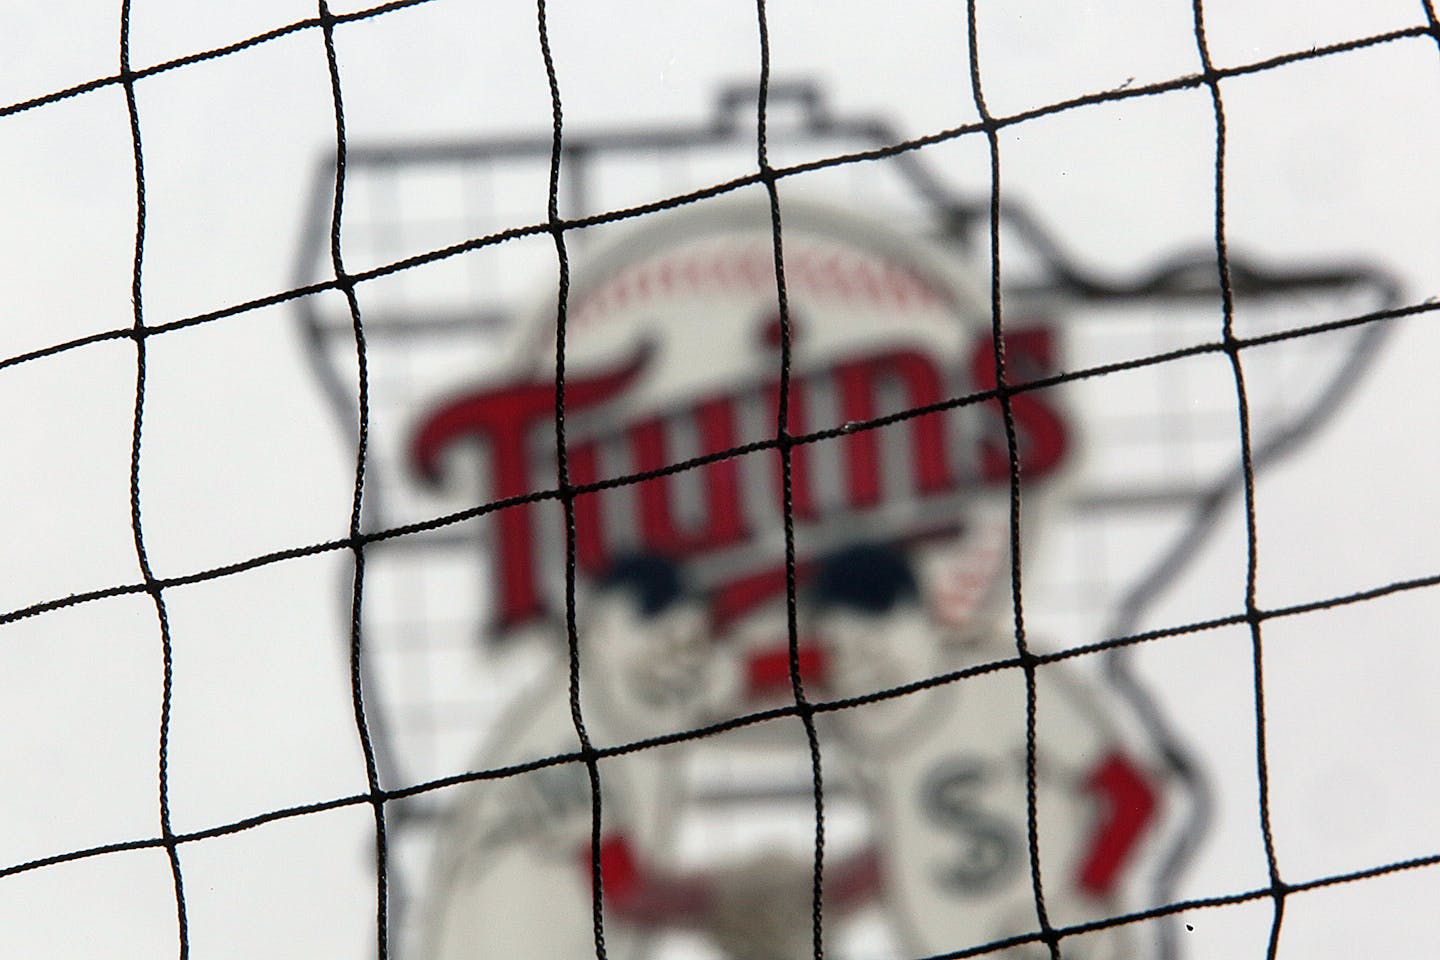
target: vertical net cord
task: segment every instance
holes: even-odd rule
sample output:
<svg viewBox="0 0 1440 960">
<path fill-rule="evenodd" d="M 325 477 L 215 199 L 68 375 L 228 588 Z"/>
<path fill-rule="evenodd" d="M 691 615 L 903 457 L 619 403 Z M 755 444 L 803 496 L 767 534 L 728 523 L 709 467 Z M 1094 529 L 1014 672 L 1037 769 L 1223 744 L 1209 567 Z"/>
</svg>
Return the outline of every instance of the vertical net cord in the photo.
<svg viewBox="0 0 1440 960">
<path fill-rule="evenodd" d="M 1271 827 L 1261 617 L 1256 601 L 1258 554 L 1254 472 L 1249 403 L 1238 343 L 1234 336 L 1234 296 L 1227 240 L 1225 179 L 1227 150 L 1226 115 L 1218 78 L 1208 49 L 1202 0 L 1193 0 L 1194 35 L 1206 85 L 1210 92 L 1215 120 L 1214 233 L 1223 316 L 1223 342 L 1235 382 L 1241 451 L 1247 554 L 1245 594 L 1245 615 L 1251 638 L 1252 675 L 1254 692 L 1256 764 L 1260 824 L 1273 904 L 1273 915 L 1267 950 L 1267 960 L 1273 960 L 1277 955 L 1287 889 L 1280 876 Z"/>
<path fill-rule="evenodd" d="M 812 948 L 814 960 L 822 960 L 824 953 L 823 918 L 823 894 L 825 827 L 822 758 L 813 709 L 806 696 L 800 666 L 793 491 L 792 439 L 788 427 L 792 336 L 784 262 L 781 214 L 775 173 L 768 160 L 768 105 L 771 63 L 771 51 L 765 0 L 756 0 L 760 63 L 757 103 L 757 166 L 767 192 L 771 221 L 773 261 L 776 283 L 778 321 L 780 332 L 780 370 L 776 417 L 776 440 L 782 475 L 782 506 L 785 552 L 785 578 L 789 671 L 792 694 L 798 715 L 804 726 L 810 755 L 815 826 L 812 883 Z"/>
<path fill-rule="evenodd" d="M 160 831 L 170 865 L 176 910 L 179 957 L 184 960 L 189 956 L 188 921 L 183 879 L 176 839 L 171 823 L 168 770 L 170 726 L 173 698 L 173 647 L 167 607 L 161 587 L 152 572 L 143 532 L 140 487 L 140 472 L 147 366 L 147 344 L 143 305 L 143 270 L 147 216 L 144 158 L 135 87 L 135 77 L 130 68 L 131 0 L 122 0 L 120 30 L 120 70 L 125 93 L 133 152 L 136 208 L 131 293 L 133 312 L 133 337 L 136 348 L 136 382 L 129 470 L 129 498 L 131 527 L 138 566 L 155 609 L 160 634 L 162 661 L 162 690 L 158 742 L 157 783 Z"/>
<path fill-rule="evenodd" d="M 577 565 L 575 495 L 569 481 L 565 412 L 565 364 L 570 265 L 559 208 L 560 173 L 563 150 L 563 110 L 558 78 L 549 37 L 546 0 L 537 0 L 537 32 L 551 100 L 552 128 L 547 201 L 548 224 L 556 249 L 558 270 L 556 316 L 554 429 L 557 461 L 557 484 L 564 513 L 565 537 L 565 620 L 569 677 L 569 708 L 589 782 L 591 805 L 590 850 L 593 936 L 597 960 L 606 960 L 607 952 L 604 922 L 604 895 L 601 853 L 602 825 L 602 790 L 598 760 L 582 714 L 580 688 L 580 655 L 576 608 Z"/>
<path fill-rule="evenodd" d="M 361 529 L 369 430 L 369 390 L 366 341 L 354 281 L 345 271 L 341 249 L 341 235 L 347 150 L 342 92 L 334 39 L 335 20 L 325 0 L 317 0 L 329 73 L 336 128 L 335 181 L 329 238 L 330 256 L 337 287 L 344 293 L 352 324 L 357 360 L 357 434 L 354 482 L 349 529 L 350 548 L 353 558 L 349 663 L 353 715 L 365 762 L 368 788 L 375 822 L 376 903 L 376 947 L 378 960 L 386 960 L 389 954 L 388 931 L 388 848 L 384 794 L 380 783 L 376 754 L 366 717 L 363 684 L 362 610 L 365 567 L 364 542 Z"/>
<path fill-rule="evenodd" d="M 980 70 L 976 0 L 967 0 L 967 27 L 969 51 L 969 76 L 972 98 L 987 136 L 990 162 L 989 228 L 991 333 L 997 400 L 1002 411 L 1009 470 L 1009 515 L 1011 566 L 1010 572 L 1015 645 L 1026 683 L 1026 811 L 1028 850 L 1034 902 L 1041 940 L 1047 945 L 1052 960 L 1060 960 L 1059 939 L 1049 918 L 1044 896 L 1038 833 L 1037 761 L 1037 663 L 1027 644 L 1023 607 L 1021 521 L 1021 475 L 1016 426 L 1007 380 L 1003 327 L 1000 242 L 1001 204 L 1001 171 L 998 129 L 985 101 Z"/>
</svg>

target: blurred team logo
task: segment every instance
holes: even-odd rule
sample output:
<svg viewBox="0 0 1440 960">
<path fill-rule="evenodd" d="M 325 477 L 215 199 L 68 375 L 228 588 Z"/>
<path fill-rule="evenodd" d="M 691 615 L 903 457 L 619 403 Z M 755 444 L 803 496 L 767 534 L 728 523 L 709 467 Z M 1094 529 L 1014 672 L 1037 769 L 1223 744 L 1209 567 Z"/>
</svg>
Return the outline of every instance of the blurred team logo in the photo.
<svg viewBox="0 0 1440 960">
<path fill-rule="evenodd" d="M 1056 662 L 1036 670 L 1033 764 L 1029 763 L 1026 674 L 1014 667 L 944 680 L 957 670 L 1015 656 L 1010 543 L 1010 454 L 997 401 L 953 403 L 996 386 L 988 298 L 949 260 L 884 226 L 819 206 L 783 204 L 783 259 L 791 343 L 788 385 L 782 386 L 775 255 L 769 207 L 728 203 L 645 221 L 625 242 L 578 265 L 569 294 L 564 392 L 568 480 L 585 491 L 573 499 L 573 549 L 578 571 L 579 711 L 596 746 L 639 745 L 601 759 L 599 865 L 592 861 L 592 793 L 585 765 L 564 762 L 462 787 L 441 832 L 420 920 L 420 954 L 428 959 L 584 957 L 595 953 L 592 876 L 602 877 L 604 936 L 609 957 L 707 956 L 746 960 L 800 960 L 811 955 L 814 820 L 808 749 L 800 722 L 790 715 L 689 739 L 678 735 L 794 701 L 793 667 L 817 704 L 828 818 L 822 901 L 827 939 L 869 929 L 904 956 L 934 955 L 1019 938 L 993 956 L 1044 956 L 1037 899 L 1053 927 L 1103 920 L 1127 910 L 1127 868 L 1154 833 L 1163 804 L 1160 764 L 1120 736 L 1105 700 Z M 556 484 L 554 302 L 549 303 L 499 376 L 435 400 L 413 428 L 408 455 L 421 483 L 479 488 L 482 502 L 515 498 L 487 519 L 497 630 L 549 636 L 556 660 L 485 744 L 476 769 L 502 768 L 577 750 L 564 631 L 565 513 L 558 499 L 525 499 Z M 1049 490 L 1064 480 L 1078 432 L 1050 391 L 1012 395 L 1026 540 L 1043 528 Z M 1009 380 L 1032 380 L 1060 369 L 1063 344 L 1047 324 L 1010 319 L 1003 342 Z M 793 657 L 786 605 L 785 486 L 775 436 L 782 391 L 788 408 L 799 646 Z M 1132 956 L 1123 927 L 1065 940 L 1065 956 L 1090 960 Z M 724 842 L 706 842 L 718 795 L 730 825 Z M 1033 775 L 1035 836 L 1027 812 Z"/>
</svg>

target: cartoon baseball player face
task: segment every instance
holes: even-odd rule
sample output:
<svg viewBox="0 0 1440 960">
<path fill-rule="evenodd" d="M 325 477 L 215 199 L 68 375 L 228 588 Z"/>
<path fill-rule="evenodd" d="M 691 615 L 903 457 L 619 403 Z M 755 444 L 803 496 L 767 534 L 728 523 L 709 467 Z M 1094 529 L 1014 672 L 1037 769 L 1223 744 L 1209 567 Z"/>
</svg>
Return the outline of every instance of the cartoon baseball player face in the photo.
<svg viewBox="0 0 1440 960">
<path fill-rule="evenodd" d="M 616 728 L 638 737 L 682 730 L 719 710 L 735 680 L 726 660 L 716 654 L 703 601 L 688 590 L 679 565 L 659 557 L 639 555 L 621 559 L 597 582 L 586 605 L 582 636 L 586 689 L 593 694 L 594 709 Z"/>
<path fill-rule="evenodd" d="M 867 697 L 930 678 L 942 670 L 941 634 L 923 602 L 909 557 L 893 546 L 863 543 L 845 548 L 824 561 L 806 590 L 806 599 L 813 610 L 812 630 L 826 656 L 827 697 L 838 700 Z M 863 708 L 842 710 L 833 716 L 848 746 L 867 755 L 892 749 L 903 749 L 902 742 L 923 717 L 934 698 L 922 692 L 865 703 Z"/>
<path fill-rule="evenodd" d="M 636 235 L 575 274 L 567 336 L 567 455 L 571 483 L 599 486 L 574 500 L 574 556 L 582 588 L 577 609 L 581 707 L 597 743 L 620 744 L 686 731 L 794 700 L 797 675 L 809 700 L 835 704 L 821 715 L 833 787 L 859 798 L 863 840 L 832 857 L 825 889 L 834 920 L 865 904 L 882 906 L 897 952 L 912 956 L 964 948 L 1036 929 L 1033 876 L 1041 872 L 1055 917 L 1086 920 L 1113 908 L 1125 860 L 1144 833 L 1158 797 L 1147 773 L 1121 749 L 1098 707 L 1058 665 L 1047 665 L 1032 695 L 1020 670 L 935 682 L 985 653 L 1012 656 L 1007 603 L 1010 462 L 994 402 L 952 402 L 994 387 L 994 346 L 979 296 L 927 249 L 881 226 L 810 205 L 786 205 L 784 222 L 789 370 L 780 378 L 774 238 L 768 208 L 741 206 L 684 215 Z M 601 873 L 611 919 L 643 957 L 652 933 L 672 928 L 698 933 L 730 960 L 798 960 L 809 955 L 813 859 L 759 847 L 700 864 L 680 840 L 702 805 L 686 777 L 729 749 L 727 739 L 702 738 L 606 758 L 599 771 L 607 794 L 598 865 L 591 859 L 589 805 L 565 804 L 564 827 L 513 837 L 493 861 L 515 871 L 494 884 L 476 846 L 460 843 L 448 875 L 473 878 L 450 888 L 441 927 L 499 911 L 514 921 L 513 890 L 532 866 L 566 894 L 553 902 L 570 929 L 588 928 L 591 872 Z M 508 378 L 442 404 L 418 429 L 413 451 L 422 472 L 461 439 L 485 449 L 481 476 L 494 496 L 515 496 L 554 471 L 553 313 L 538 318 L 535 355 Z M 497 623 L 513 628 L 557 613 L 541 572 L 566 542 L 550 514 L 521 502 L 494 518 Z M 1031 502 L 1065 464 L 1069 434 L 1064 412 L 1040 392 L 1013 396 L 1010 412 Z M 515 752 L 574 749 L 567 683 L 550 677 L 490 764 Z M 1033 327 L 1006 336 L 1007 353 L 1042 369 L 1057 359 L 1049 330 Z M 506 821 L 505 804 L 552 809 L 545 792 L 511 793 L 468 815 Z M 756 724 L 746 749 L 794 750 L 778 726 Z M 518 934 L 503 945 L 510 955 L 541 957 Z M 1037 706 L 1036 749 L 1027 756 L 1027 712 Z M 777 416 L 783 406 L 789 447 L 782 470 Z M 478 921 L 466 929 L 487 949 L 500 947 Z M 1035 862 L 1029 837 L 1032 806 L 1044 862 Z M 793 621 L 787 608 L 787 572 L 797 586 Z M 643 480 L 599 483 L 636 472 Z M 768 800 L 747 815 L 768 817 Z"/>
</svg>

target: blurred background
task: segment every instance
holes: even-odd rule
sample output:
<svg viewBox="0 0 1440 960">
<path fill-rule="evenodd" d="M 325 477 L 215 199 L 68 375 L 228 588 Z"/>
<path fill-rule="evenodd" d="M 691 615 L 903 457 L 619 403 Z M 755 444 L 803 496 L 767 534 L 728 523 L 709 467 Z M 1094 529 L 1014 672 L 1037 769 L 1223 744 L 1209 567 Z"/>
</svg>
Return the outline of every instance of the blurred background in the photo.
<svg viewBox="0 0 1440 960">
<path fill-rule="evenodd" d="M 240 5 L 138 0 L 132 10 L 130 62 L 136 72 L 312 20 L 222 56 L 149 72 L 134 84 L 145 167 L 144 322 L 182 327 L 149 339 L 139 490 L 149 561 L 164 590 L 175 653 L 169 763 L 171 823 L 177 834 L 223 833 L 180 845 L 193 956 L 373 956 L 373 817 L 364 803 L 227 830 L 270 811 L 352 797 L 368 789 L 350 702 L 347 551 L 331 549 L 217 576 L 200 573 L 347 536 L 353 487 L 353 343 L 341 295 L 276 296 L 326 279 L 335 125 L 323 36 L 309 5 L 265 0 Z M 153 602 L 144 593 L 92 598 L 28 616 L 32 606 L 140 581 L 130 523 L 130 457 L 136 382 L 135 343 L 115 337 L 28 359 L 32 352 L 129 327 L 136 200 L 133 148 L 119 66 L 119 4 L 72 0 L 0 13 L 1 368 L 0 502 L 5 532 L 0 597 L 0 921 L 16 953 L 62 957 L 167 956 L 177 952 L 174 895 L 163 849 L 122 850 L 31 868 L 33 860 L 156 836 L 162 650 Z M 365 526 L 379 531 L 460 508 L 404 486 L 398 462 L 406 424 L 435 393 L 494 371 L 513 346 L 517 321 L 554 293 L 555 248 L 541 232 L 438 259 L 427 253 L 546 220 L 551 105 L 532 6 L 429 1 L 336 24 L 335 42 L 350 150 L 343 246 L 362 312 L 371 331 L 374 447 Z M 989 112 L 999 119 L 1007 307 L 1046 314 L 1071 333 L 1064 360 L 1072 371 L 1218 340 L 1223 316 L 1214 277 L 1215 113 L 1203 84 L 1047 108 L 1107 91 L 1140 91 L 1200 72 L 1190 3 L 1120 1 L 978 5 L 979 65 Z M 1211 61 L 1225 72 L 1227 237 L 1237 265 L 1236 334 L 1248 336 L 1434 302 L 1440 258 L 1440 40 L 1421 0 L 1296 4 L 1215 0 L 1204 5 Z M 1225 356 L 1208 353 L 1063 387 L 1084 439 L 1080 468 L 1026 574 L 1031 633 L 1049 650 L 1244 613 L 1246 555 L 1233 384 Z M 1440 343 L 1432 311 L 1245 350 L 1256 446 L 1274 445 L 1256 487 L 1259 608 L 1297 607 L 1438 573 L 1434 366 Z M 1433 697 L 1435 590 L 1424 587 L 1264 622 L 1271 814 L 1280 876 L 1294 884 L 1438 853 L 1430 755 L 1440 724 Z M 563 1 L 547 10 L 568 142 L 560 212 L 575 219 L 673 197 L 752 174 L 759 39 L 753 5 Z M 366 605 L 368 696 L 387 788 L 458 774 L 540 661 L 521 652 L 486 653 L 484 570 L 465 524 L 373 548 Z M 888 4 L 771 4 L 772 164 L 794 165 L 958 130 L 974 122 L 965 8 L 904 1 Z M 1124 660 L 1203 774 L 1211 822 L 1171 898 L 1223 897 L 1268 886 L 1258 814 L 1250 631 L 1242 623 L 1140 644 Z M 787 175 L 780 196 L 835 198 L 941 243 L 985 283 L 990 156 L 984 135 L 972 131 L 889 157 Z M 1279 956 L 1427 955 L 1440 945 L 1420 906 L 1440 892 L 1432 868 L 1295 894 L 1288 900 Z M 1184 957 L 1263 957 L 1272 907 L 1264 900 L 1185 914 Z M 424 873 L 425 804 L 394 812 L 396 915 Z M 568 233 L 577 261 L 625 234 L 619 222 Z M 1074 662 L 1103 689 L 1117 669 L 1095 655 Z M 1260 70 L 1250 67 L 1312 50 L 1318 55 Z"/>
</svg>

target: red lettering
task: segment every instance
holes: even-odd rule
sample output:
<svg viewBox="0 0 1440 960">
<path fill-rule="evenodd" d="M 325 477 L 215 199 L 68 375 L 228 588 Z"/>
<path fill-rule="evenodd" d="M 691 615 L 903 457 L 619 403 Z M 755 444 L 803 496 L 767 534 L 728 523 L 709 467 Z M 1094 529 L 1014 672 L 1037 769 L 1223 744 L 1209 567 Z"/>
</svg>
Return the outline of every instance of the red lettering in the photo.
<svg viewBox="0 0 1440 960">
<path fill-rule="evenodd" d="M 842 450 L 847 486 L 847 503 L 853 507 L 873 506 L 880 500 L 879 449 L 879 430 L 871 429 L 858 431 L 844 438 Z M 876 414 L 873 364 L 867 361 L 852 361 L 838 366 L 835 373 L 835 382 L 839 395 L 841 416 L 844 423 L 858 423 L 874 419 Z"/>
<path fill-rule="evenodd" d="M 673 557 L 708 551 L 740 542 L 749 535 L 741 506 L 739 467 L 736 458 L 726 458 L 692 470 L 698 473 L 704 496 L 704 519 L 695 530 L 681 530 L 676 523 L 673 512 L 672 475 L 660 476 L 637 485 L 640 528 L 644 544 L 650 552 Z M 703 454 L 723 452 L 736 446 L 736 420 L 733 400 L 723 398 L 702 403 L 692 412 Z M 671 462 L 665 437 L 666 419 L 651 419 L 629 429 L 629 440 L 636 472 L 645 472 L 662 468 Z"/>
<path fill-rule="evenodd" d="M 913 351 L 902 351 L 844 363 L 836 367 L 835 376 L 840 395 L 842 418 L 847 422 L 867 421 L 877 416 L 875 402 L 879 386 L 887 378 L 898 381 L 904 387 L 906 408 L 925 407 L 939 402 L 945 396 L 940 372 L 931 360 Z M 949 466 L 943 414 L 938 412 L 916 416 L 909 423 L 916 483 L 919 493 L 948 492 L 954 484 Z M 879 501 L 879 470 L 878 431 L 872 428 L 848 436 L 845 451 L 849 504 L 857 507 L 872 504 Z"/>
<path fill-rule="evenodd" d="M 1063 462 L 1068 446 L 1068 438 L 1062 418 L 1047 401 L 1043 392 L 1025 392 L 1010 396 L 1010 406 L 1015 425 L 1020 470 L 1025 477 L 1040 478 L 1052 472 Z M 1054 338 L 1049 328 L 1030 328 L 1006 333 L 1002 339 L 1007 365 L 1007 382 L 1015 384 L 1047 376 L 1054 372 Z M 1001 431 L 986 434 L 980 441 L 980 473 L 986 483 L 1001 483 L 1009 477 L 1009 452 Z M 971 373 L 976 390 L 994 390 L 997 384 L 993 352 L 990 339 L 982 338 L 976 345 L 971 358 Z M 998 399 L 984 406 L 1000 411 Z"/>
<path fill-rule="evenodd" d="M 610 558 L 605 545 L 601 507 L 604 494 L 600 491 L 577 494 L 574 502 L 576 535 L 576 561 L 584 569 L 591 572 L 603 571 L 610 565 Z M 568 450 L 568 465 L 571 484 L 575 486 L 585 486 L 598 481 L 598 452 L 594 443 L 579 443 Z"/>
<path fill-rule="evenodd" d="M 790 460 L 792 515 L 795 519 L 809 521 L 818 517 L 811 484 L 810 456 L 807 444 L 790 447 Z M 791 437 L 808 431 L 807 403 L 803 380 L 791 379 L 788 389 L 787 432 Z M 783 464 L 778 449 L 775 464 L 775 483 L 779 496 L 777 500 L 783 510 Z M 779 383 L 774 383 L 768 389 L 769 409 L 778 417 L 780 390 Z"/>
<path fill-rule="evenodd" d="M 412 465 L 422 479 L 434 486 L 441 482 L 441 455 L 458 441 L 469 440 L 487 446 L 492 473 L 489 495 L 499 500 L 523 496 L 538 489 L 527 447 L 533 430 L 554 417 L 555 385 L 541 381 L 527 381 L 464 395 L 440 407 L 424 420 L 413 438 L 410 453 Z M 497 513 L 499 600 L 500 624 L 506 628 L 543 613 L 538 586 L 531 504 L 521 503 L 501 510 Z M 566 410 L 575 410 L 601 403 L 624 389 L 642 369 L 651 354 L 647 344 L 620 369 L 589 378 L 568 379 L 565 394 Z"/>
<path fill-rule="evenodd" d="M 1154 814 L 1158 800 L 1155 792 L 1138 769 L 1121 753 L 1112 753 L 1089 776 L 1087 787 L 1101 797 L 1103 809 L 1087 854 L 1081 864 L 1078 880 L 1080 887 L 1095 896 L 1107 896 L 1118 879 L 1121 868 Z"/>
<path fill-rule="evenodd" d="M 575 496 L 576 556 L 587 573 L 603 572 L 621 550 L 639 549 L 677 559 L 733 551 L 738 555 L 717 566 L 727 572 L 703 584 L 718 622 L 737 616 L 785 588 L 780 558 L 751 542 L 757 499 L 771 491 L 746 489 L 740 459 L 727 457 L 678 474 L 666 474 L 638 483 Z M 521 380 L 455 398 L 430 412 L 412 438 L 409 457 L 420 478 L 433 485 L 441 484 L 445 453 L 457 445 L 472 444 L 484 450 L 486 499 L 519 499 L 554 484 L 545 474 L 554 466 L 553 444 L 544 434 L 554 418 L 555 385 L 539 379 Z M 912 489 L 901 489 L 901 476 L 886 469 L 880 429 L 859 430 L 839 437 L 841 503 L 821 503 L 814 482 L 814 454 L 803 444 L 791 448 L 793 516 L 806 524 L 845 524 L 891 501 L 954 495 L 959 482 L 971 480 L 969 469 L 955 466 L 953 429 L 960 414 L 938 411 L 911 417 L 904 426 Z M 601 480 L 601 452 L 628 452 L 627 474 L 665 469 L 677 455 L 676 430 L 694 430 L 701 455 L 731 450 L 741 442 L 740 405 L 758 400 L 773 414 L 778 401 L 777 383 L 753 385 L 608 431 L 604 416 L 583 421 L 567 451 L 571 485 L 590 486 Z M 843 359 L 831 367 L 797 375 L 790 385 L 789 426 L 792 435 L 810 430 L 817 386 L 833 384 L 837 414 L 846 422 L 865 422 L 895 410 L 935 405 L 952 392 L 941 361 L 916 349 L 902 350 Z M 521 502 L 497 511 L 494 532 L 499 626 L 505 629 L 545 614 L 540 581 L 538 537 L 543 535 L 531 502 Z M 1011 396 L 1021 470 L 1032 480 L 1053 472 L 1066 456 L 1068 439 L 1064 420 L 1044 391 L 1028 391 Z M 615 368 L 591 376 L 571 376 L 566 389 L 567 408 L 575 411 L 601 404 L 631 388 L 652 354 L 646 346 Z M 1024 383 L 1052 373 L 1055 346 L 1050 330 L 1032 327 L 1007 334 L 1004 342 L 1011 382 Z M 978 440 L 976 467 L 981 482 L 1002 483 L 1010 475 L 1006 445 L 993 429 Z M 968 371 L 975 389 L 993 388 L 995 381 L 992 349 L 982 337 L 969 354 Z M 677 488 L 694 484 L 698 502 L 694 519 L 676 514 Z M 618 498 L 634 506 L 634 523 L 605 523 Z M 978 414 L 994 424 L 998 401 L 983 403 Z M 902 538 L 921 534 L 911 527 L 894 532 Z M 799 576 L 811 558 L 801 556 Z M 738 556 L 748 550 L 767 555 Z"/>
</svg>

